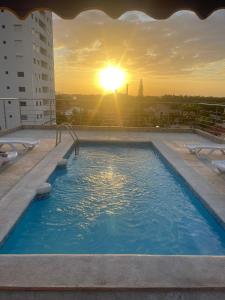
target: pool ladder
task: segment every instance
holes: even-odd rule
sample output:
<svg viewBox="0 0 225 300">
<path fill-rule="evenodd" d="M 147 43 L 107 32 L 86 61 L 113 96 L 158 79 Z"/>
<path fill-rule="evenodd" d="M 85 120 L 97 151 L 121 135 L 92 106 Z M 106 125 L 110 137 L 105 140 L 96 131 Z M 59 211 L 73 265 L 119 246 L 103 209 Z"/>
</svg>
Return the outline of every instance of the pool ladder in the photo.
<svg viewBox="0 0 225 300">
<path fill-rule="evenodd" d="M 67 123 L 63 123 L 56 126 L 56 141 L 55 146 L 57 146 L 60 142 L 61 144 L 62 138 L 62 129 L 64 129 L 69 133 L 73 140 L 73 144 L 75 153 L 75 155 L 77 155 L 79 154 L 80 142 L 75 130 L 71 124 Z"/>
</svg>

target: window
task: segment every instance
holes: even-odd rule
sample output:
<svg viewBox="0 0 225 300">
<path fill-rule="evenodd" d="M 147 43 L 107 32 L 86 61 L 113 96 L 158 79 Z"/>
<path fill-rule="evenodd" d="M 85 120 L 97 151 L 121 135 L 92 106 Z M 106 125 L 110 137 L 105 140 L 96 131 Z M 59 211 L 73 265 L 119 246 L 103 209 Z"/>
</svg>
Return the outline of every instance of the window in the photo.
<svg viewBox="0 0 225 300">
<path fill-rule="evenodd" d="M 47 50 L 41 47 L 40 48 L 40 53 L 45 56 L 47 56 Z"/>
<path fill-rule="evenodd" d="M 5 74 L 8 75 L 10 73 L 7 71 L 5 71 Z"/>
<path fill-rule="evenodd" d="M 22 30 L 22 24 L 14 24 L 14 30 L 17 32 L 21 32 Z"/>
<path fill-rule="evenodd" d="M 24 77 L 24 72 L 17 72 L 17 77 Z"/>
<path fill-rule="evenodd" d="M 4 25 L 2 25 L 2 29 L 5 29 L 6 26 Z"/>
<path fill-rule="evenodd" d="M 44 111 L 44 116 L 48 116 L 51 115 L 52 111 L 51 113 L 51 110 L 48 110 Z"/>
<path fill-rule="evenodd" d="M 28 116 L 26 115 L 21 115 L 21 120 L 28 120 Z"/>
<path fill-rule="evenodd" d="M 1 12 L 4 13 L 4 9 L 1 9 Z"/>
<path fill-rule="evenodd" d="M 27 105 L 26 101 L 20 101 L 20 106 L 27 106 Z"/>
<path fill-rule="evenodd" d="M 49 88 L 47 87 L 42 87 L 42 91 L 43 93 L 47 93 L 49 90 Z"/>
<path fill-rule="evenodd" d="M 36 106 L 38 106 L 38 101 L 36 101 Z"/>
<path fill-rule="evenodd" d="M 42 60 L 41 61 L 41 65 L 43 68 L 47 68 L 48 67 L 48 63 Z"/>
<path fill-rule="evenodd" d="M 42 42 L 46 43 L 47 40 L 45 36 L 40 33 L 39 32 L 39 37 Z"/>
<path fill-rule="evenodd" d="M 11 101 L 8 101 L 8 104 L 11 104 Z"/>
<path fill-rule="evenodd" d="M 6 56 L 4 56 L 4 58 L 6 61 L 8 57 Z"/>
<path fill-rule="evenodd" d="M 43 105 L 48 105 L 49 104 L 49 100 L 45 99 L 43 101 Z"/>
<path fill-rule="evenodd" d="M 19 92 L 25 92 L 26 90 L 26 88 L 24 87 L 19 87 L 18 90 L 19 88 Z"/>
<path fill-rule="evenodd" d="M 46 30 L 46 26 L 44 22 L 42 22 L 39 18 L 39 26 L 45 31 Z"/>
<path fill-rule="evenodd" d="M 17 54 L 16 57 L 16 59 L 18 63 L 22 63 L 23 61 L 24 56 L 22 55 Z"/>
<path fill-rule="evenodd" d="M 10 115 L 8 116 L 11 118 L 14 116 Z"/>
<path fill-rule="evenodd" d="M 4 39 L 3 44 L 6 44 L 6 41 Z"/>
<path fill-rule="evenodd" d="M 48 79 L 48 75 L 44 73 L 42 73 L 42 80 L 43 80 L 47 81 Z"/>
<path fill-rule="evenodd" d="M 6 89 L 9 90 L 10 88 L 10 86 L 7 86 Z"/>
</svg>

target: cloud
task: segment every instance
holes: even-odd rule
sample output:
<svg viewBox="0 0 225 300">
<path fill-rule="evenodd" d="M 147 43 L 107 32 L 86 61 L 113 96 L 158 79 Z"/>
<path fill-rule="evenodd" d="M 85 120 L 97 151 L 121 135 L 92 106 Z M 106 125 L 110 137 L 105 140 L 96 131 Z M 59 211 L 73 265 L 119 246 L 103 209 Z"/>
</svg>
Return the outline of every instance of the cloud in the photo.
<svg viewBox="0 0 225 300">
<path fill-rule="evenodd" d="M 58 18 L 54 18 L 54 33 L 55 55 L 56 70 L 60 71 L 60 66 L 66 66 L 67 69 L 91 71 L 99 69 L 109 60 L 120 64 L 129 71 L 133 80 L 137 80 L 137 78 L 144 77 L 147 81 L 153 78 L 183 78 L 189 76 L 190 78 L 217 80 L 219 77 L 225 79 L 223 68 L 225 64 L 225 12 L 221 10 L 202 22 L 196 15 L 190 12 L 182 12 L 174 15 L 167 20 L 159 21 L 154 20 L 142 13 L 134 12 L 126 13 L 117 20 L 112 19 L 100 11 L 89 11 L 81 14 L 72 21 L 66 21 Z"/>
</svg>

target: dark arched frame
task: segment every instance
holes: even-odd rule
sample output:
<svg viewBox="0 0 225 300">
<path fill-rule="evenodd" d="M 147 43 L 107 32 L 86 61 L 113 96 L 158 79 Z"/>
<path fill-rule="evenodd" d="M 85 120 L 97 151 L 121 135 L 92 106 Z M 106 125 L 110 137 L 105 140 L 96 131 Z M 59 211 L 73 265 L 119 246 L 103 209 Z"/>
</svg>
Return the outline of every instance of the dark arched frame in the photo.
<svg viewBox="0 0 225 300">
<path fill-rule="evenodd" d="M 219 9 L 225 9 L 225 0 L 0 0 L 0 9 L 8 9 L 22 19 L 26 18 L 32 11 L 43 9 L 44 10 L 49 10 L 55 13 L 59 16 L 66 19 L 72 19 L 85 10 L 97 9 L 103 11 L 113 18 L 117 18 L 127 11 L 141 11 L 156 19 L 166 19 L 176 12 L 182 10 L 189 10 L 194 12 L 202 19 L 206 18 L 215 11 Z"/>
</svg>

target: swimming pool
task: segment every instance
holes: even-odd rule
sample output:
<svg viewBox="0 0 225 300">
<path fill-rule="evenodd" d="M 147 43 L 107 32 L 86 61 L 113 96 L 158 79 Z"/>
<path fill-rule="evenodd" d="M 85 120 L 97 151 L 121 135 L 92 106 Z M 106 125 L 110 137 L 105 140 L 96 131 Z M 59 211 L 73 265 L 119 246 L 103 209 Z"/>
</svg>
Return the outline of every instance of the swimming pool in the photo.
<svg viewBox="0 0 225 300">
<path fill-rule="evenodd" d="M 204 207 L 201 201 L 191 190 L 177 173 L 162 158 L 159 152 L 149 143 L 128 144 L 124 143 L 87 143 L 82 145 L 79 157 L 75 160 L 74 155 L 70 155 L 67 169 L 57 169 L 49 179 L 53 186 L 53 190 L 50 195 L 33 201 L 1 247 L 0 253 L 14 254 L 39 254 L 43 253 L 84 254 L 165 254 L 225 255 L 225 231 L 214 216 Z"/>
</svg>

